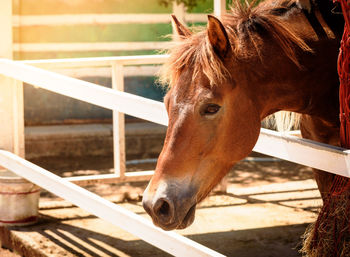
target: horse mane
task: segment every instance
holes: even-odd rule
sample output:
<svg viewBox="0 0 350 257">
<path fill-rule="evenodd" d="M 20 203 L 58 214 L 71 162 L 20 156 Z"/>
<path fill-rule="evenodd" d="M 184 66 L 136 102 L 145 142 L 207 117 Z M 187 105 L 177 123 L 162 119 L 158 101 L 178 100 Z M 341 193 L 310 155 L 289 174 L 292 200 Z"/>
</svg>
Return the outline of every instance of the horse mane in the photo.
<svg viewBox="0 0 350 257">
<path fill-rule="evenodd" d="M 222 22 L 227 32 L 232 49 L 233 56 L 232 60 L 248 60 L 253 56 L 257 56 L 263 65 L 262 47 L 264 41 L 268 35 L 268 40 L 273 40 L 281 49 L 285 56 L 291 60 L 296 66 L 301 67 L 296 56 L 296 49 L 312 52 L 311 48 L 306 44 L 304 40 L 297 32 L 292 30 L 287 22 L 287 16 L 302 9 L 295 0 L 287 0 L 265 1 L 256 6 L 254 0 L 249 5 L 246 1 L 234 0 L 230 11 L 222 17 Z M 211 86 L 218 86 L 230 76 L 230 72 L 226 68 L 223 62 L 215 53 L 209 41 L 207 34 L 207 30 L 203 30 L 188 37 L 182 37 L 178 40 L 172 42 L 173 45 L 165 52 L 171 55 L 160 71 L 159 78 L 160 83 L 169 87 L 175 84 L 185 68 L 193 67 L 192 80 L 196 79 L 199 73 L 204 73 L 208 79 Z M 300 114 L 282 111 L 268 117 L 266 123 L 280 131 L 287 131 L 298 126 L 300 118 Z"/>
<path fill-rule="evenodd" d="M 280 132 L 285 132 L 299 129 L 300 125 L 301 114 L 293 112 L 287 111 L 279 111 L 266 117 L 262 122 L 263 126 L 271 129 L 275 129 Z"/>
<path fill-rule="evenodd" d="M 231 8 L 232 11 L 223 16 L 222 22 L 227 32 L 233 52 L 233 59 L 245 59 L 249 58 L 253 55 L 258 56 L 262 62 L 263 60 L 261 49 L 264 37 L 267 35 L 279 45 L 286 56 L 298 66 L 300 66 L 295 53 L 296 46 L 305 51 L 312 51 L 301 37 L 294 31 L 290 29 L 286 21 L 282 16 L 297 6 L 294 0 L 278 0 L 271 3 L 270 1 L 262 2 L 258 5 L 254 6 L 255 0 L 248 4 L 243 1 L 236 0 L 236 2 Z M 206 30 L 188 36 L 174 42 L 167 52 L 170 56 L 168 60 L 161 69 L 159 81 L 163 84 L 170 86 L 174 85 L 185 67 L 193 67 L 192 79 L 195 80 L 199 73 L 203 72 L 209 80 L 211 85 L 219 85 L 231 75 L 224 65 L 223 61 L 216 55 L 209 41 Z"/>
</svg>

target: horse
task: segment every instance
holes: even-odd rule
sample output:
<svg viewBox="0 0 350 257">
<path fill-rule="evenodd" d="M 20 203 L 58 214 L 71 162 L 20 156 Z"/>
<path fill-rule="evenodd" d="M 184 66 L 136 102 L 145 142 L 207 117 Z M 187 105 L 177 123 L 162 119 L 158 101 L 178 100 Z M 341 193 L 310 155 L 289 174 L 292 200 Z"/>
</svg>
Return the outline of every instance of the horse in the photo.
<svg viewBox="0 0 350 257">
<path fill-rule="evenodd" d="M 261 126 L 261 121 L 278 111 L 292 111 L 300 114 L 300 126 L 302 137 L 320 142 L 339 146 L 339 81 L 337 71 L 337 61 L 339 44 L 343 28 L 341 18 L 331 13 L 331 1 L 293 0 L 265 0 L 256 5 L 237 3 L 228 14 L 220 19 L 208 14 L 207 29 L 194 33 L 173 16 L 178 40 L 169 51 L 170 57 L 163 67 L 161 80 L 169 84 L 169 89 L 163 101 L 170 119 L 163 148 L 158 159 L 155 171 L 143 195 L 143 207 L 151 217 L 154 224 L 165 230 L 184 229 L 194 221 L 196 205 L 205 198 L 236 163 L 250 154 L 258 138 Z M 318 187 L 323 198 L 329 191 L 334 175 L 323 171 L 314 171 Z"/>
</svg>

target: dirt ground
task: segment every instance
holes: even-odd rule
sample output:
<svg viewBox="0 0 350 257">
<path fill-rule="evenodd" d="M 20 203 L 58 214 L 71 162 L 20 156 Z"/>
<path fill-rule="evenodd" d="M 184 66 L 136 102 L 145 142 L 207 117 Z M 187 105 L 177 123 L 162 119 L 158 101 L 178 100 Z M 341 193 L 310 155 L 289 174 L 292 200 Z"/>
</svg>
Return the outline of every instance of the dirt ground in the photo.
<svg viewBox="0 0 350 257">
<path fill-rule="evenodd" d="M 18 257 L 19 255 L 14 253 L 11 251 L 7 249 L 1 248 L 0 249 L 0 256 L 3 257 Z"/>
<path fill-rule="evenodd" d="M 310 168 L 283 161 L 276 161 L 270 158 L 257 161 L 241 161 L 228 175 L 228 189 L 226 194 L 213 193 L 198 207 L 194 224 L 188 228 L 177 232 L 192 239 L 227 256 L 254 257 L 258 256 L 265 257 L 283 256 L 288 257 L 301 256 L 298 250 L 301 245 L 301 236 L 309 223 L 315 220 L 321 201 Z M 124 256 L 169 256 L 166 253 L 118 228 L 114 227 L 65 201 L 54 196 L 47 192 L 43 192 L 40 204 L 40 219 L 37 225 L 26 227 L 13 227 L 8 230 L 0 229 L 3 244 L 24 256 Z M 145 217 L 148 218 L 141 205 L 142 193 L 147 183 L 136 182 L 121 185 L 113 184 L 102 184 L 86 187 L 87 189 Z M 102 171 L 83 171 L 65 172 L 59 175 L 67 176 L 87 174 L 98 174 Z M 155 164 L 147 164 L 142 166 L 129 166 L 127 170 L 153 169 Z M 0 250 L 0 256 L 13 257 L 11 252 Z"/>
</svg>

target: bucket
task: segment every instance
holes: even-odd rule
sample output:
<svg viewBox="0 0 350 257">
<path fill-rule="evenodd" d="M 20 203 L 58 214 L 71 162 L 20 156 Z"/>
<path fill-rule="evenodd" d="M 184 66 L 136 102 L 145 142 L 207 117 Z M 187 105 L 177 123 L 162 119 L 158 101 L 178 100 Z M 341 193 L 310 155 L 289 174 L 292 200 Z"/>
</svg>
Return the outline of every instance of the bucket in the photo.
<svg viewBox="0 0 350 257">
<path fill-rule="evenodd" d="M 4 170 L 0 170 L 0 226 L 20 226 L 29 225 L 37 222 L 38 216 L 38 207 L 40 191 L 39 187 L 9 171 Z"/>
</svg>

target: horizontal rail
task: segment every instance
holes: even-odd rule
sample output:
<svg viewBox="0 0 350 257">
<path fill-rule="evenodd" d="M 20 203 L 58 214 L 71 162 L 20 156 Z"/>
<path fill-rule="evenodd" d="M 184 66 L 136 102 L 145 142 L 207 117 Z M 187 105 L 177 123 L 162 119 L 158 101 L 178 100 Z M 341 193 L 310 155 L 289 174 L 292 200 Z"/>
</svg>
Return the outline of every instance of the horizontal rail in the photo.
<svg viewBox="0 0 350 257">
<path fill-rule="evenodd" d="M 118 24 L 129 24 L 134 23 L 143 24 L 166 23 L 171 23 L 171 14 L 136 14 L 90 14 L 58 15 L 13 15 L 13 27 L 36 26 L 57 26 L 88 25 L 95 25 Z M 186 14 L 185 16 L 187 22 L 207 22 L 207 14 Z"/>
<path fill-rule="evenodd" d="M 21 63 L 33 65 L 37 67 L 48 69 L 59 68 L 80 68 L 103 67 L 110 67 L 114 63 L 122 65 L 141 65 L 162 64 L 166 61 L 169 56 L 167 55 L 141 55 L 139 56 L 123 56 L 101 57 L 79 58 L 53 59 L 29 60 L 21 61 L 17 61 Z"/>
<path fill-rule="evenodd" d="M 50 91 L 54 92 L 80 100 L 109 109 L 114 110 L 140 118 L 164 125 L 167 125 L 168 121 L 167 115 L 163 103 L 138 96 L 104 87 L 88 82 L 72 78 L 59 74 L 21 63 L 12 61 L 7 59 L 0 59 L 0 74 L 46 89 Z"/>
<path fill-rule="evenodd" d="M 304 139 L 278 132 L 262 128 L 260 134 L 259 138 L 253 150 L 254 151 L 300 164 L 337 174 L 343 176 L 350 177 L 350 150 L 321 143 L 310 140 Z"/>
<path fill-rule="evenodd" d="M 71 77 L 79 78 L 84 77 L 111 77 L 112 73 L 111 68 L 104 68 L 99 67 L 95 68 L 88 68 L 58 69 L 52 69 L 52 71 Z M 160 67 L 158 66 L 129 66 L 131 67 L 126 67 L 123 69 L 124 73 L 124 78 L 127 77 L 134 77 L 151 76 L 155 76 L 159 71 Z"/>
<path fill-rule="evenodd" d="M 13 44 L 13 51 L 18 52 L 71 52 L 94 51 L 122 51 L 126 50 L 131 51 L 143 50 L 147 50 L 164 49 L 169 48 L 169 42 L 165 41 L 158 41 L 154 42 L 95 42 L 87 43 L 83 42 L 71 43 L 17 43 Z"/>
<path fill-rule="evenodd" d="M 118 183 L 127 182 L 146 181 L 150 180 L 152 176 L 154 173 L 154 171 L 140 171 L 136 172 L 125 172 L 123 177 L 116 176 L 116 174 L 109 174 L 93 175 L 77 176 L 64 178 L 64 179 L 79 185 L 84 186 L 99 183 Z"/>
<path fill-rule="evenodd" d="M 0 62 L 0 73 L 46 89 L 107 108 L 116 109 L 120 111 L 134 116 L 161 124 L 166 125 L 168 121 L 165 109 L 162 103 L 135 96 L 125 93 L 119 92 L 90 83 L 71 78 L 33 67 L 24 64 L 3 59 Z M 315 142 L 310 140 L 302 139 L 266 129 L 261 129 L 260 136 L 254 149 L 254 151 L 269 155 L 290 161 L 337 174 L 343 176 L 350 177 L 350 160 L 349 151 L 341 148 Z"/>
<path fill-rule="evenodd" d="M 177 256 L 223 256 L 223 255 L 178 234 L 174 232 L 166 232 L 156 227 L 148 220 L 109 201 L 56 175 L 9 152 L 0 149 L 0 165 L 22 177 L 83 209 L 92 214 L 112 224 L 117 226 L 151 244 L 167 252 Z"/>
</svg>

